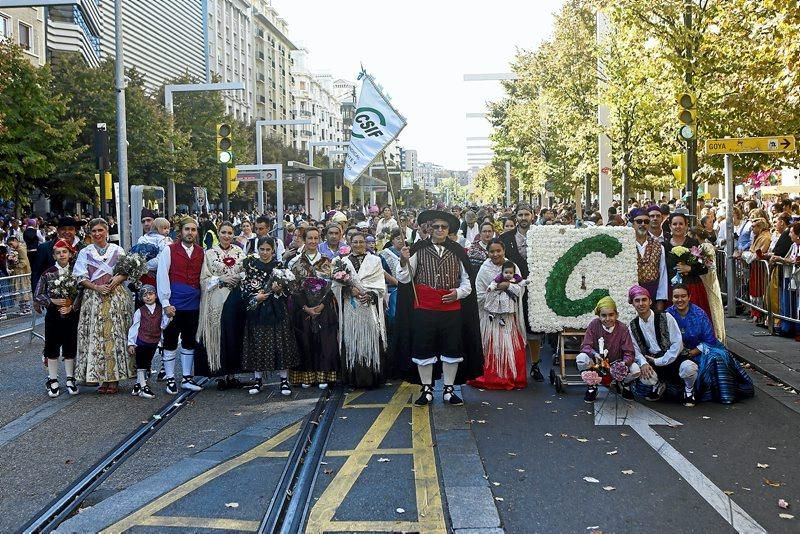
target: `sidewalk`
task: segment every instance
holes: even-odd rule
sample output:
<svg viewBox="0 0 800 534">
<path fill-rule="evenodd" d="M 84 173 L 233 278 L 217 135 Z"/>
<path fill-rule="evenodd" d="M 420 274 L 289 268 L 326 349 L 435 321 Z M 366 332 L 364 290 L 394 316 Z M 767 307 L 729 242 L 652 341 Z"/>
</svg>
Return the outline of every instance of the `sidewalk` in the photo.
<svg viewBox="0 0 800 534">
<path fill-rule="evenodd" d="M 727 337 L 727 344 L 730 351 L 742 360 L 779 383 L 792 387 L 796 391 L 800 391 L 800 344 L 793 339 L 768 335 L 767 329 L 757 327 L 741 316 L 734 318 L 727 318 L 725 322 Z"/>
</svg>

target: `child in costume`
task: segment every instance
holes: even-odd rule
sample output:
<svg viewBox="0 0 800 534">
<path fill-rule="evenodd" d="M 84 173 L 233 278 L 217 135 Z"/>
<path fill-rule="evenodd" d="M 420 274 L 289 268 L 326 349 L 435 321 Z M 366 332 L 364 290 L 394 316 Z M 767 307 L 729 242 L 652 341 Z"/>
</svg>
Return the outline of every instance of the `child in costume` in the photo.
<svg viewBox="0 0 800 534">
<path fill-rule="evenodd" d="M 45 322 L 45 344 L 43 352 L 48 372 L 46 388 L 49 397 L 54 398 L 60 396 L 60 390 L 58 378 L 59 356 L 63 357 L 65 365 L 66 387 L 69 394 L 74 395 L 79 393 L 74 376 L 77 350 L 78 310 L 78 300 L 77 281 L 72 278 L 72 262 L 74 251 L 69 243 L 59 239 L 53 246 L 53 254 L 56 264 L 44 271 L 39 279 L 34 296 L 34 305 L 38 313 L 46 308 Z M 66 287 L 74 288 L 74 292 Z"/>
<path fill-rule="evenodd" d="M 151 367 L 152 361 L 161 339 L 162 330 L 170 320 L 162 311 L 162 307 L 158 301 L 155 287 L 146 283 L 139 291 L 138 297 L 144 304 L 134 313 L 133 321 L 128 333 L 128 353 L 136 357 L 137 381 L 130 394 L 149 399 L 155 398 L 155 395 L 147 383 L 147 374 Z"/>
<path fill-rule="evenodd" d="M 511 261 L 506 261 L 502 266 L 502 272 L 489 284 L 487 294 L 484 305 L 484 309 L 489 312 L 489 320 L 493 321 L 495 317 L 499 317 L 499 324 L 504 327 L 507 321 L 517 310 L 517 295 L 507 289 L 502 291 L 497 291 L 497 284 L 504 282 L 508 282 L 512 284 L 525 284 L 521 276 L 516 273 L 516 265 Z"/>
</svg>

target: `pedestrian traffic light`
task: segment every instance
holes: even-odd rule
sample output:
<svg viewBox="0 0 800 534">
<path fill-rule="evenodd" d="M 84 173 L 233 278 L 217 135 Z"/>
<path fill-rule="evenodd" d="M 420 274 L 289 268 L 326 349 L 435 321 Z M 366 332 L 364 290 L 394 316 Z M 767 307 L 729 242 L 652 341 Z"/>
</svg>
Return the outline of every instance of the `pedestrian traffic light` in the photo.
<svg viewBox="0 0 800 534">
<path fill-rule="evenodd" d="M 679 106 L 678 115 L 678 119 L 681 124 L 679 132 L 680 137 L 687 140 L 695 138 L 696 132 L 696 120 L 697 116 L 696 107 L 696 94 L 689 92 L 684 92 L 678 95 L 677 101 Z"/>
<path fill-rule="evenodd" d="M 109 201 L 112 199 L 112 177 L 111 173 L 106 171 L 105 173 L 104 187 L 105 199 Z M 97 198 L 100 198 L 100 174 L 95 172 L 94 176 L 96 184 L 95 191 L 96 189 Z"/>
<path fill-rule="evenodd" d="M 681 185 L 686 185 L 687 169 L 687 158 L 685 153 L 678 153 L 672 155 L 672 163 L 674 167 L 672 170 L 673 175 L 677 183 Z"/>
<path fill-rule="evenodd" d="M 218 163 L 227 163 L 231 162 L 233 158 L 232 147 L 232 130 L 230 125 L 226 123 L 216 124 L 216 150 Z"/>
<path fill-rule="evenodd" d="M 233 194 L 236 190 L 240 182 L 237 180 L 238 170 L 235 166 L 227 169 L 227 182 L 226 180 L 228 194 Z"/>
</svg>

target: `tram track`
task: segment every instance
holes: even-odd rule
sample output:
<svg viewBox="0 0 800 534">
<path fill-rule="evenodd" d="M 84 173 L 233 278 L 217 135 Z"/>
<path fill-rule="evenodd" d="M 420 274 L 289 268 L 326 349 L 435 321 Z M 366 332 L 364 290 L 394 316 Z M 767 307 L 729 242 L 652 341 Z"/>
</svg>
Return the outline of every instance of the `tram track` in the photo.
<svg viewBox="0 0 800 534">
<path fill-rule="evenodd" d="M 184 390 L 164 405 L 145 422 L 116 445 L 110 452 L 94 465 L 83 473 L 79 478 L 43 509 L 19 531 L 25 534 L 49 533 L 56 530 L 58 526 L 77 510 L 81 503 L 119 467 L 128 459 L 149 439 L 157 432 L 200 392 Z M 201 378 L 197 381 L 200 386 L 210 383 L 208 378 Z"/>
<path fill-rule="evenodd" d="M 328 439 L 332 429 L 335 416 L 344 395 L 343 388 L 338 387 L 333 390 L 326 390 L 319 398 L 314 409 L 302 425 L 268 507 L 258 529 L 258 534 L 291 534 L 302 532 L 308 513 L 318 473 L 317 468 L 326 448 Z"/>
</svg>

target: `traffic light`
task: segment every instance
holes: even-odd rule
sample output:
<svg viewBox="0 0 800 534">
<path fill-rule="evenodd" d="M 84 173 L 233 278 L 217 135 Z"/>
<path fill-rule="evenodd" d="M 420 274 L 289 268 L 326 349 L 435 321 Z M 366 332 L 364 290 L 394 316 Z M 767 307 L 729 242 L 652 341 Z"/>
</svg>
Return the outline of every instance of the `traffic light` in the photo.
<svg viewBox="0 0 800 534">
<path fill-rule="evenodd" d="M 227 169 L 227 182 L 226 180 L 227 190 L 228 194 L 233 194 L 236 190 L 240 182 L 237 179 L 238 170 L 235 166 Z"/>
<path fill-rule="evenodd" d="M 232 130 L 229 123 L 216 124 L 216 149 L 217 159 L 219 163 L 229 163 L 233 160 L 232 145 Z"/>
<path fill-rule="evenodd" d="M 105 198 L 109 202 L 112 198 L 112 176 L 110 172 L 106 171 L 105 174 L 104 188 Z M 96 184 L 95 190 L 98 200 L 100 197 L 100 174 L 95 172 L 94 176 Z"/>
<path fill-rule="evenodd" d="M 673 175 L 677 183 L 681 185 L 686 185 L 687 169 L 687 158 L 685 153 L 678 153 L 672 155 L 672 163 L 674 167 L 672 170 Z"/>
<path fill-rule="evenodd" d="M 691 92 L 684 92 L 678 95 L 677 101 L 679 108 L 677 117 L 681 125 L 679 132 L 680 137 L 686 140 L 693 139 L 696 134 L 696 121 L 697 117 L 696 104 L 696 95 Z"/>
</svg>

